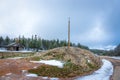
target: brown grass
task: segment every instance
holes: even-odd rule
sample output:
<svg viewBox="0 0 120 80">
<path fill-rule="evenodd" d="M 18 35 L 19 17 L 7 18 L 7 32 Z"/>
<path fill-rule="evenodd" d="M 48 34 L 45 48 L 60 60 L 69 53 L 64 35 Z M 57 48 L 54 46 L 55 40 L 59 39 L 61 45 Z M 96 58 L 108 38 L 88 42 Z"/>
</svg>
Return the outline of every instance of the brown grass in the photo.
<svg viewBox="0 0 120 80">
<path fill-rule="evenodd" d="M 33 60 L 38 59 L 49 60 L 53 59 L 62 61 L 66 62 L 66 63 L 63 68 L 59 68 L 54 66 L 53 68 L 53 66 L 45 65 L 38 67 L 40 68 L 34 69 L 29 70 L 29 72 L 35 73 L 42 76 L 58 77 L 75 77 L 75 76 L 84 74 L 95 70 L 99 68 L 101 64 L 100 58 L 96 56 L 92 53 L 90 51 L 78 48 L 72 47 L 71 46 L 69 50 L 68 51 L 67 47 L 63 47 L 59 48 L 56 48 L 51 50 L 45 51 L 47 52 L 40 53 L 30 58 L 31 59 Z"/>
</svg>

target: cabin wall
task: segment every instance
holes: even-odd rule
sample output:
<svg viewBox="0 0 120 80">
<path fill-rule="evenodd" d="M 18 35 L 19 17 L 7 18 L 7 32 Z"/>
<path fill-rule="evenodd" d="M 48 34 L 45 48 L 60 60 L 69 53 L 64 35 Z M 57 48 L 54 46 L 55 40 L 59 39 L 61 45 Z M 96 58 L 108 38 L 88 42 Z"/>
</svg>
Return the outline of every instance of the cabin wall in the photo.
<svg viewBox="0 0 120 80">
<path fill-rule="evenodd" d="M 21 47 L 16 47 L 10 46 L 12 47 L 7 47 L 7 50 L 14 51 L 19 51 L 25 49 Z"/>
</svg>

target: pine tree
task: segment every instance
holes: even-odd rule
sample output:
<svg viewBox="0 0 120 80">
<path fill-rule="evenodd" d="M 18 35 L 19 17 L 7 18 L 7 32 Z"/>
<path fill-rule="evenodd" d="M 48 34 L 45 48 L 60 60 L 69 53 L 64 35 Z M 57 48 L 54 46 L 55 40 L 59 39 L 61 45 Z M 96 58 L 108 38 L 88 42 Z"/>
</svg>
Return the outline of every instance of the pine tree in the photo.
<svg viewBox="0 0 120 80">
<path fill-rule="evenodd" d="M 5 45 L 8 45 L 10 42 L 10 38 L 7 36 L 6 35 L 5 41 Z"/>
<path fill-rule="evenodd" d="M 4 40 L 2 36 L 0 38 L 0 46 L 2 46 L 4 42 Z"/>
</svg>

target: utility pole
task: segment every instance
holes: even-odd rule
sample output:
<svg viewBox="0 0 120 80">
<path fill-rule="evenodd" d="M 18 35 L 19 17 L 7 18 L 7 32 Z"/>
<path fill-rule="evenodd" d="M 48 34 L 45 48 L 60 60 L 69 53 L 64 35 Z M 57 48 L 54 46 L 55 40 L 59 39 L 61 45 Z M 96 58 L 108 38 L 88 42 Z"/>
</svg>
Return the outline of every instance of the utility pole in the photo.
<svg viewBox="0 0 120 80">
<path fill-rule="evenodd" d="M 68 50 L 70 47 L 70 16 L 68 19 Z"/>
</svg>

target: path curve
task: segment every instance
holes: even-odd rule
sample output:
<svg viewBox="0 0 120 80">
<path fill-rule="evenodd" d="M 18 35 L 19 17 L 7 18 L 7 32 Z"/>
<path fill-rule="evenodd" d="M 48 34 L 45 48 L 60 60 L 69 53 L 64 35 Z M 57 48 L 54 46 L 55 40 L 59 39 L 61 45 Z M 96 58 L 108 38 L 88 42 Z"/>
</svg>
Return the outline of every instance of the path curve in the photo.
<svg viewBox="0 0 120 80">
<path fill-rule="evenodd" d="M 112 75 L 110 80 L 120 80 L 120 60 L 111 58 L 107 56 L 101 56 L 101 59 L 103 59 L 103 58 L 108 60 L 111 61 L 114 67 L 113 75 Z"/>
</svg>

